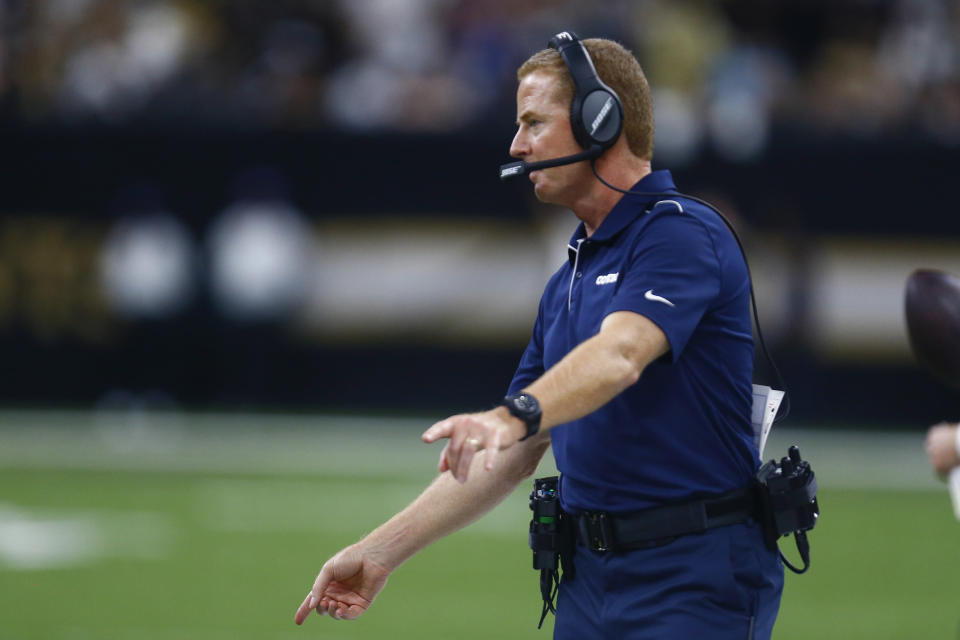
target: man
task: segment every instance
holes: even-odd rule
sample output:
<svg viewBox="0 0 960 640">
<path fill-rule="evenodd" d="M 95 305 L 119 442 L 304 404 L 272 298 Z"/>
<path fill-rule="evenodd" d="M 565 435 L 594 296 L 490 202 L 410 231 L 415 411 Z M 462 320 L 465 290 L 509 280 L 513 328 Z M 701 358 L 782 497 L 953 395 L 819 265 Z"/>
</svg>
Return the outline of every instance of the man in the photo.
<svg viewBox="0 0 960 640">
<path fill-rule="evenodd" d="M 945 475 L 960 464 L 960 431 L 957 423 L 942 422 L 932 426 L 928 430 L 925 442 L 925 446 L 932 468 L 941 475 Z"/>
<path fill-rule="evenodd" d="M 448 439 L 437 466 L 441 474 L 415 502 L 357 543 L 328 559 L 295 617 L 299 625 L 312 610 L 339 618 L 356 618 L 366 610 L 397 566 L 433 541 L 464 526 L 493 507 L 532 473 L 551 442 L 561 475 L 560 500 L 579 528 L 573 575 L 564 574 L 558 597 L 554 638 L 770 638 L 782 588 L 783 570 L 776 552 L 767 549 L 748 509 L 740 505 L 759 462 L 750 424 L 753 346 L 749 310 L 749 276 L 735 241 L 714 212 L 678 194 L 667 171 L 651 172 L 653 118 L 649 86 L 634 56 L 613 41 L 593 39 L 584 42 L 600 79 L 623 100 L 623 130 L 595 162 L 596 172 L 607 184 L 634 191 L 629 197 L 600 181 L 588 161 L 536 170 L 529 177 L 539 200 L 569 207 L 581 221 L 568 248 L 569 257 L 545 288 L 533 334 L 503 405 L 485 412 L 452 416 L 435 424 L 422 435 L 425 442 Z M 583 152 L 571 125 L 571 101 L 576 91 L 564 58 L 553 48 L 536 53 L 518 70 L 517 129 L 509 154 L 530 163 Z M 701 530 L 689 532 L 690 513 L 701 519 Z"/>
</svg>

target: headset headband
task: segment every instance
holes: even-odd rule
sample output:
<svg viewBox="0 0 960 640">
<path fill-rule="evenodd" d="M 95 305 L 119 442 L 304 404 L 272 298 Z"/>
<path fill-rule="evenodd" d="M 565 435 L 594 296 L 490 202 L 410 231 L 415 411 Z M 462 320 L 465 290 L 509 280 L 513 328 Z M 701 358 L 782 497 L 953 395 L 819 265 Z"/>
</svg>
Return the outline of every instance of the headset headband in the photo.
<svg viewBox="0 0 960 640">
<path fill-rule="evenodd" d="M 602 82 L 584 45 L 573 32 L 563 31 L 551 38 L 548 44 L 559 52 L 573 79 L 575 90 L 571 106 L 571 125 L 577 142 L 586 149 L 593 147 L 608 148 L 615 143 L 622 129 L 623 115 L 622 103 L 614 90 Z"/>
</svg>

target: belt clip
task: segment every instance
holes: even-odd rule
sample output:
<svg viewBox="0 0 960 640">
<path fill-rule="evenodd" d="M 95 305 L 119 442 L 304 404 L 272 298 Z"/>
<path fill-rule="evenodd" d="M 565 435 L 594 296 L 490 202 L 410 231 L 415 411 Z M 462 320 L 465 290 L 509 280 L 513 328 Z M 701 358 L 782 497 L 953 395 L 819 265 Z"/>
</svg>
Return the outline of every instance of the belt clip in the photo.
<svg viewBox="0 0 960 640">
<path fill-rule="evenodd" d="M 591 550 L 601 552 L 608 551 L 612 545 L 612 533 L 609 521 L 605 512 L 585 512 L 582 517 L 584 525 L 588 545 Z"/>
</svg>

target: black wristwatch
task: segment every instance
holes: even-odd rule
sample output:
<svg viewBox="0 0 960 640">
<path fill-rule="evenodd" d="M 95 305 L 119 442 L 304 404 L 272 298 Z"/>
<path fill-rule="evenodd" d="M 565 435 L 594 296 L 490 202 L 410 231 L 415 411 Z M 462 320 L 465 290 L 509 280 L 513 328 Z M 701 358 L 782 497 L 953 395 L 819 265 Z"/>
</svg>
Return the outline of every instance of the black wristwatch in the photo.
<svg viewBox="0 0 960 640">
<path fill-rule="evenodd" d="M 508 395 L 502 400 L 501 405 L 506 407 L 511 415 L 518 418 L 524 422 L 526 426 L 526 435 L 519 440 L 522 441 L 528 439 L 539 431 L 542 413 L 539 403 L 535 397 L 528 393 L 522 392 Z"/>
</svg>

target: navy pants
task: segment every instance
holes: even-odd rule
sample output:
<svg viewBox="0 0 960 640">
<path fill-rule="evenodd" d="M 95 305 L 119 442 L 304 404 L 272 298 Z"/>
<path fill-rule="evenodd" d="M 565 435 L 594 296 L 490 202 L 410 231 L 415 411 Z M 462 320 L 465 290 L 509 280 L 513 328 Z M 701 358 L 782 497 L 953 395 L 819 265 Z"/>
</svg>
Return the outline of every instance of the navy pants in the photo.
<svg viewBox="0 0 960 640">
<path fill-rule="evenodd" d="M 574 579 L 563 578 L 559 589 L 554 640 L 665 640 L 702 638 L 714 640 L 769 640 L 778 610 L 783 584 L 783 567 L 776 551 L 769 551 L 764 545 L 759 526 L 749 523 L 716 528 L 701 534 L 683 536 L 663 546 L 620 553 L 596 553 L 578 544 L 574 559 L 576 571 Z"/>
</svg>

